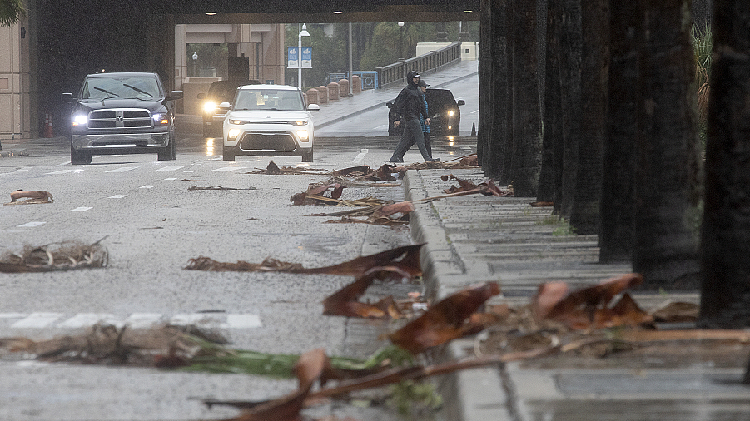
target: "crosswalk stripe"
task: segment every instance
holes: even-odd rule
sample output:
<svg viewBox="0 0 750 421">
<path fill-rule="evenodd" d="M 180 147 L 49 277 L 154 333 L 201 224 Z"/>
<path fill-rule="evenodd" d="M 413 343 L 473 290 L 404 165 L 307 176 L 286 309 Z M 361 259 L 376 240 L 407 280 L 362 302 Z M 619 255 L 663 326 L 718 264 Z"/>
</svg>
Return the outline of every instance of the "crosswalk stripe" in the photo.
<svg viewBox="0 0 750 421">
<path fill-rule="evenodd" d="M 178 326 L 195 325 L 200 327 L 229 329 L 252 329 L 262 327 L 260 315 L 248 314 L 205 313 L 177 314 L 170 317 L 156 313 L 134 313 L 124 319 L 111 314 L 97 313 L 79 313 L 65 319 L 65 315 L 60 313 L 36 312 L 31 314 L 15 313 L 0 313 L 0 321 L 7 320 L 12 323 L 10 327 L 20 329 L 41 329 L 48 328 L 71 329 L 85 328 L 99 323 L 110 324 L 120 327 L 127 325 L 133 329 L 146 328 L 167 322 Z"/>
<path fill-rule="evenodd" d="M 44 328 L 50 325 L 60 318 L 63 314 L 55 313 L 32 313 L 32 314 L 16 322 L 11 326 L 14 328 Z"/>
<path fill-rule="evenodd" d="M 185 167 L 183 166 L 165 166 L 155 171 L 162 172 L 164 172 L 175 171 L 179 169 Z"/>
<path fill-rule="evenodd" d="M 89 326 L 100 323 L 105 324 L 117 324 L 117 321 L 113 315 L 109 314 L 104 314 L 84 313 L 82 314 L 78 314 L 57 325 L 60 328 L 80 328 Z"/>
</svg>

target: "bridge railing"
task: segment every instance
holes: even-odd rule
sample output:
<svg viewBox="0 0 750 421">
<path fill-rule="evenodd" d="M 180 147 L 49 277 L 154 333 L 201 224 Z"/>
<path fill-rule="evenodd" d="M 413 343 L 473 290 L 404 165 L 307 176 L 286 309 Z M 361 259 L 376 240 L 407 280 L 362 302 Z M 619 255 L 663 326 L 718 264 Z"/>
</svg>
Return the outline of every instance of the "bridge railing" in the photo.
<svg viewBox="0 0 750 421">
<path fill-rule="evenodd" d="M 379 88 L 383 88 L 395 83 L 405 83 L 405 77 L 409 71 L 416 71 L 420 73 L 428 73 L 448 64 L 461 60 L 461 42 L 455 42 L 438 50 L 416 57 L 411 58 L 383 67 L 376 67 L 379 83 Z"/>
</svg>

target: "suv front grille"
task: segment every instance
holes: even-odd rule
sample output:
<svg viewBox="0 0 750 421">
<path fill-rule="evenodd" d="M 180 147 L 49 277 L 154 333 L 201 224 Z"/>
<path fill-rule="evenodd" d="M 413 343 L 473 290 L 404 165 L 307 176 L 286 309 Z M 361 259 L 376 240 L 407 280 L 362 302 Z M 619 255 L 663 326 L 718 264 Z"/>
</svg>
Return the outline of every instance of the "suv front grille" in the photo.
<svg viewBox="0 0 750 421">
<path fill-rule="evenodd" d="M 93 129 L 124 128 L 151 128 L 152 124 L 151 113 L 146 109 L 108 109 L 106 110 L 97 110 L 90 112 L 88 119 L 88 127 Z"/>
</svg>

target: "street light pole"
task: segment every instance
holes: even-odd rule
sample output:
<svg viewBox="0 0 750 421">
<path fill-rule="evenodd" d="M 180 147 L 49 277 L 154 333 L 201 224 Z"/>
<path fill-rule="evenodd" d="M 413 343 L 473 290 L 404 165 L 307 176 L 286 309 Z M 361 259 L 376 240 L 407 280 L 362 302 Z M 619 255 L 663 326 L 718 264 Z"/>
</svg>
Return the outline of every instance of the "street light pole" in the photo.
<svg viewBox="0 0 750 421">
<path fill-rule="evenodd" d="M 298 88 L 302 89 L 302 83 L 301 79 L 302 75 L 302 57 L 301 59 L 302 51 L 302 45 L 301 40 L 303 36 L 310 36 L 309 32 L 306 30 L 306 26 L 307 25 L 303 24 L 300 32 L 298 38 L 298 49 L 297 53 L 298 57 Z"/>
</svg>

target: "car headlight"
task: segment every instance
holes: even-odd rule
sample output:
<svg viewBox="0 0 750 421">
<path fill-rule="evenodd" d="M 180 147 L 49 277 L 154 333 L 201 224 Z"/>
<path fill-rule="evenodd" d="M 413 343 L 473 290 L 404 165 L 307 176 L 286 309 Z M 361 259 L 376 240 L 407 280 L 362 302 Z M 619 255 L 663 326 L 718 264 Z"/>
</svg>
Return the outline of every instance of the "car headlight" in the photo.
<svg viewBox="0 0 750 421">
<path fill-rule="evenodd" d="M 297 136 L 299 137 L 300 141 L 308 141 L 309 139 L 309 132 L 306 130 L 297 130 Z"/>
<path fill-rule="evenodd" d="M 240 134 L 241 130 L 236 128 L 232 128 L 234 129 L 230 129 L 227 133 L 227 138 L 230 140 L 236 139 L 239 134 Z"/>
<path fill-rule="evenodd" d="M 203 109 L 205 113 L 212 114 L 216 111 L 217 105 L 215 102 L 211 101 L 206 101 L 203 106 Z"/>
<path fill-rule="evenodd" d="M 87 119 L 88 121 L 87 115 L 75 115 L 71 122 L 72 127 L 85 126 L 87 125 Z"/>
<path fill-rule="evenodd" d="M 295 121 L 290 121 L 288 124 L 296 126 L 303 126 L 308 124 L 308 121 L 304 120 L 299 120 Z"/>
<path fill-rule="evenodd" d="M 165 113 L 155 113 L 151 115 L 155 125 L 168 125 L 169 123 L 168 115 Z"/>
<path fill-rule="evenodd" d="M 448 116 L 453 117 L 455 115 L 455 111 L 454 110 L 450 110 L 449 112 L 448 110 Z"/>
<path fill-rule="evenodd" d="M 247 121 L 239 120 L 234 120 L 230 119 L 229 122 L 230 124 L 235 125 L 241 125 L 248 124 L 248 122 Z"/>
</svg>

